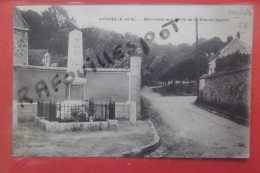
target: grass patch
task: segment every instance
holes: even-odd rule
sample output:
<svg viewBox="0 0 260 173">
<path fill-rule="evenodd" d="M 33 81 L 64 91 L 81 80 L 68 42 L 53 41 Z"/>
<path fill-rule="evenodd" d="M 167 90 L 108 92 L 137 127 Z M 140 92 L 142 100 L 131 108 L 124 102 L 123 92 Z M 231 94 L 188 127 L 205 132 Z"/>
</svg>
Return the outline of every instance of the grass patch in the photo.
<svg viewBox="0 0 260 173">
<path fill-rule="evenodd" d="M 149 109 L 151 105 L 148 99 L 142 96 L 141 97 L 141 103 L 140 101 L 141 107 L 141 120 L 146 120 L 150 118 L 150 116 Z"/>
</svg>

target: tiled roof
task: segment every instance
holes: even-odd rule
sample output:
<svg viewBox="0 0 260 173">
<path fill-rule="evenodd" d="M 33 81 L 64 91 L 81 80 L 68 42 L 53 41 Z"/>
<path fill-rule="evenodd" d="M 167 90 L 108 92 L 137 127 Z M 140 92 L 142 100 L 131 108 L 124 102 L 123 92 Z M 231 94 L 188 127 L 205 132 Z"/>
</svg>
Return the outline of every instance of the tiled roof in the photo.
<svg viewBox="0 0 260 173">
<path fill-rule="evenodd" d="M 215 54 L 211 60 L 216 59 L 214 58 L 219 58 L 227 56 L 227 55 L 235 53 L 237 51 L 238 51 L 242 54 L 251 54 L 252 52 L 251 48 L 245 43 L 243 41 L 236 37 L 236 38 L 232 40 L 229 44 L 216 54 Z"/>
<path fill-rule="evenodd" d="M 28 53 L 29 65 L 33 65 L 42 66 L 42 60 L 46 51 L 48 50 L 46 49 L 29 49 Z"/>
<path fill-rule="evenodd" d="M 28 25 L 22 16 L 18 8 L 14 7 L 14 15 L 13 13 L 14 17 L 14 28 L 16 29 L 25 30 L 29 31 L 30 30 Z"/>
</svg>

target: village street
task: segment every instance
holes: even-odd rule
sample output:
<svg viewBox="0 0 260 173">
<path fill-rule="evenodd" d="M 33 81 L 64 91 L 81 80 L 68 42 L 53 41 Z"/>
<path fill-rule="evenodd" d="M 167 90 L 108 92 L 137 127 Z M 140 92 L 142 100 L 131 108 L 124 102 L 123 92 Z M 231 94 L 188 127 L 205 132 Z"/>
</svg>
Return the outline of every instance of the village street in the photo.
<svg viewBox="0 0 260 173">
<path fill-rule="evenodd" d="M 147 87 L 142 89 L 142 95 L 151 105 L 152 112 L 150 117 L 160 137 L 161 143 L 159 147 L 154 151 L 144 156 L 147 157 L 173 157 L 206 158 L 216 158 L 247 157 L 249 156 L 241 153 L 249 153 L 249 131 L 249 127 L 240 125 L 225 118 L 211 113 L 194 105 L 194 101 L 196 100 L 196 96 L 161 96 L 160 94 L 153 92 L 152 88 Z"/>
</svg>

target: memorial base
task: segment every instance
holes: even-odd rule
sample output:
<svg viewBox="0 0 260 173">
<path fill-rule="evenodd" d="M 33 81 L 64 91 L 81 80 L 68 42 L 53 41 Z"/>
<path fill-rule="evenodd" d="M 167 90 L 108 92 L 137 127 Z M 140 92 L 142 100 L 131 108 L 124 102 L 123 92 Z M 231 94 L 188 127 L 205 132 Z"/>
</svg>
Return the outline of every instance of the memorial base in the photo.
<svg viewBox="0 0 260 173">
<path fill-rule="evenodd" d="M 88 132 L 97 131 L 102 131 L 115 130 L 116 127 L 117 129 L 117 126 L 109 126 L 109 122 L 107 121 L 88 122 L 73 122 L 67 123 L 51 122 L 42 118 L 37 117 L 36 120 L 36 125 L 41 128 L 47 132 L 52 133 L 73 132 L 80 132 L 84 131 Z"/>
<path fill-rule="evenodd" d="M 85 99 L 85 85 L 87 81 L 87 79 L 83 78 L 75 78 L 73 82 L 71 84 L 67 85 L 66 86 L 65 101 L 76 102 L 84 101 Z"/>
<path fill-rule="evenodd" d="M 107 119 L 108 125 L 108 129 L 113 130 L 117 130 L 118 126 L 118 120 L 115 120 Z"/>
</svg>

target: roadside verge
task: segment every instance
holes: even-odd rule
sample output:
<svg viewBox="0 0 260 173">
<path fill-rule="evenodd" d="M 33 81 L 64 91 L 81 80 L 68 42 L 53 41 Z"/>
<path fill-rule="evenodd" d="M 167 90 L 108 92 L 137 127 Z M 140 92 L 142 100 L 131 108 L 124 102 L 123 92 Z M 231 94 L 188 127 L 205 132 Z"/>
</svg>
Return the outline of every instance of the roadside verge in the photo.
<svg viewBox="0 0 260 173">
<path fill-rule="evenodd" d="M 160 139 L 155 128 L 153 124 L 150 120 L 148 120 L 150 124 L 151 132 L 152 134 L 153 132 L 153 138 L 152 142 L 149 143 L 149 144 L 139 147 L 136 148 L 130 151 L 129 151 L 122 153 L 122 157 L 141 157 L 145 154 L 154 150 L 160 145 Z"/>
</svg>

